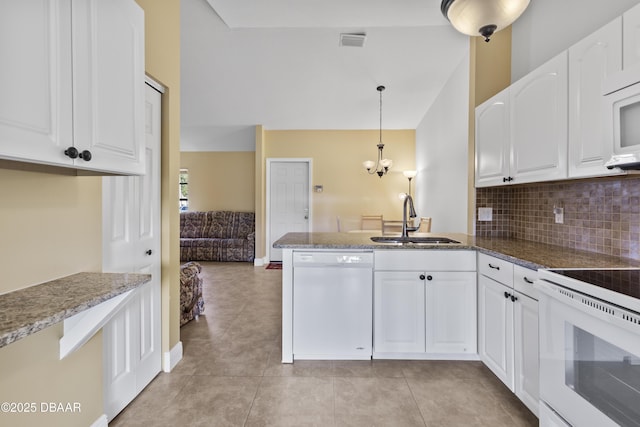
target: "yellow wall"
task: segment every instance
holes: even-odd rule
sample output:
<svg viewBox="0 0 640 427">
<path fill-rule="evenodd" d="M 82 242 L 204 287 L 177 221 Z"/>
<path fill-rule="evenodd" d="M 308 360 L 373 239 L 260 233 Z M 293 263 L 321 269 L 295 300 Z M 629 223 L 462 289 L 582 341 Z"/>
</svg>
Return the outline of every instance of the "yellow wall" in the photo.
<svg viewBox="0 0 640 427">
<path fill-rule="evenodd" d="M 161 185 L 162 247 L 162 348 L 163 353 L 173 348 L 180 341 L 179 310 L 179 219 L 178 204 L 179 194 L 178 183 L 180 163 L 180 0 L 135 0 L 145 11 L 145 40 L 146 70 L 149 75 L 165 86 L 166 90 L 162 98 L 162 154 L 161 167 L 162 181 Z"/>
<path fill-rule="evenodd" d="M 365 160 L 376 160 L 379 130 L 326 131 L 314 130 L 300 130 L 264 131 L 261 157 L 256 155 L 256 161 L 260 160 L 262 168 L 267 158 L 312 158 L 312 185 L 323 185 L 323 193 L 312 192 L 313 231 L 337 231 L 336 218 L 339 215 L 346 227 L 356 226 L 361 214 L 381 214 L 388 219 L 400 219 L 402 212 L 402 201 L 398 198 L 399 193 L 408 191 L 408 181 L 402 174 L 403 170 L 415 169 L 415 130 L 383 130 L 384 156 L 394 161 L 390 174 L 380 178 L 376 175 L 368 175 L 362 165 Z M 256 245 L 256 257 L 263 257 L 264 245 L 260 246 Z M 266 179 L 266 167 L 262 172 L 263 186 Z"/>
<path fill-rule="evenodd" d="M 27 170 L 0 169 L 0 269 L 0 292 L 7 292 L 82 271 L 101 271 L 101 177 L 81 177 L 45 173 L 37 166 L 15 164 L 14 167 Z M 45 413 L 9 415 L 0 412 L 0 424 L 15 426 L 88 426 L 103 414 L 102 391 L 102 336 L 100 332 L 66 360 L 58 361 L 60 339 L 63 327 L 59 324 L 0 349 L 0 402 L 36 402 L 39 410 L 40 402 L 77 402 L 81 404 L 82 413 L 57 414 Z"/>
<path fill-rule="evenodd" d="M 4 162 L 0 164 L 0 249 L 0 292 L 6 292 L 82 271 L 101 271 L 101 178 L 68 176 L 63 170 L 55 174 L 43 172 L 48 168 Z M 58 361 L 59 347 L 58 340 L 62 335 L 62 325 L 58 324 L 0 349 L 0 401 L 81 403 L 81 412 L 61 415 L 48 413 L 9 415 L 0 413 L 0 424 L 15 426 L 89 426 L 103 414 L 102 371 L 102 336 L 99 332 L 86 344 L 63 361 Z M 162 193 L 163 237 L 163 352 L 179 341 L 179 282 L 178 193 L 180 104 L 179 23 L 180 0 L 138 0 L 145 11 L 146 35 L 146 64 L 149 74 L 169 88 L 163 99 Z"/>
<path fill-rule="evenodd" d="M 188 169 L 189 179 L 189 211 L 223 210 L 255 212 L 255 152 L 181 152 L 181 168 Z"/>
</svg>

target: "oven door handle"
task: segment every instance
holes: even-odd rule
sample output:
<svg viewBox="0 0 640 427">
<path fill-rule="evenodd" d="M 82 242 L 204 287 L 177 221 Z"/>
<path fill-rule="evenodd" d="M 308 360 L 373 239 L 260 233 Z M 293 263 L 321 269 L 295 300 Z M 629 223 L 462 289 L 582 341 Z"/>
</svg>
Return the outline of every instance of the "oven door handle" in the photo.
<svg viewBox="0 0 640 427">
<path fill-rule="evenodd" d="M 587 314 L 625 330 L 636 335 L 640 335 L 640 314 L 603 302 L 580 293 L 554 284 L 544 280 L 535 280 L 534 287 L 547 296 Z"/>
</svg>

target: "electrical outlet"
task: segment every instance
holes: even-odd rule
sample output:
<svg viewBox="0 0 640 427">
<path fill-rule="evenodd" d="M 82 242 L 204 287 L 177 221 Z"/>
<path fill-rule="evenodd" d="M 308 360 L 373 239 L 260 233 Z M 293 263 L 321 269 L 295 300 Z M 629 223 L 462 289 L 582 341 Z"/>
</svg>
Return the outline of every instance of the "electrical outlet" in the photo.
<svg viewBox="0 0 640 427">
<path fill-rule="evenodd" d="M 490 207 L 486 207 L 484 208 L 478 208 L 478 220 L 481 221 L 492 221 L 492 208 Z"/>
<path fill-rule="evenodd" d="M 564 223 L 564 209 L 561 207 L 554 207 L 553 211 L 555 218 L 555 223 L 560 224 Z"/>
</svg>

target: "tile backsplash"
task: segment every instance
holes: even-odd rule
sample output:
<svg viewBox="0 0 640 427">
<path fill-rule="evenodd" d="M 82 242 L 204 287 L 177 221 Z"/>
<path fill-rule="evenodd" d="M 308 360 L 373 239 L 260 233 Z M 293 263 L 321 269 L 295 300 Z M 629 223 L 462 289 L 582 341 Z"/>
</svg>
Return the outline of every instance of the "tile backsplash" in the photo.
<svg viewBox="0 0 640 427">
<path fill-rule="evenodd" d="M 635 259 L 640 259 L 640 176 L 632 175 L 625 177 L 579 180 L 476 189 L 476 235 L 486 237 L 509 237 Z M 492 207 L 493 221 L 477 221 L 477 210 L 481 207 Z M 564 223 L 555 223 L 554 207 L 564 208 Z"/>
</svg>

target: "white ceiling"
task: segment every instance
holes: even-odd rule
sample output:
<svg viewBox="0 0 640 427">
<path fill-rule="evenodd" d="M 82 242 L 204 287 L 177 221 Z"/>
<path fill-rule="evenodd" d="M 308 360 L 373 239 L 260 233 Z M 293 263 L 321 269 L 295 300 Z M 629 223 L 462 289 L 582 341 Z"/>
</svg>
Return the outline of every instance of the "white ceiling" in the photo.
<svg viewBox="0 0 640 427">
<path fill-rule="evenodd" d="M 214 146 L 232 150 L 234 145 L 244 144 L 253 149 L 253 126 L 261 124 L 267 129 L 377 129 L 379 125 L 379 93 L 375 90 L 378 85 L 386 85 L 383 95 L 383 129 L 415 129 L 444 84 L 468 51 L 468 38 L 456 32 L 441 14 L 439 0 L 181 0 L 181 149 L 199 150 Z M 342 32 L 364 32 L 368 36 L 363 48 L 339 47 L 339 37 Z"/>
</svg>

